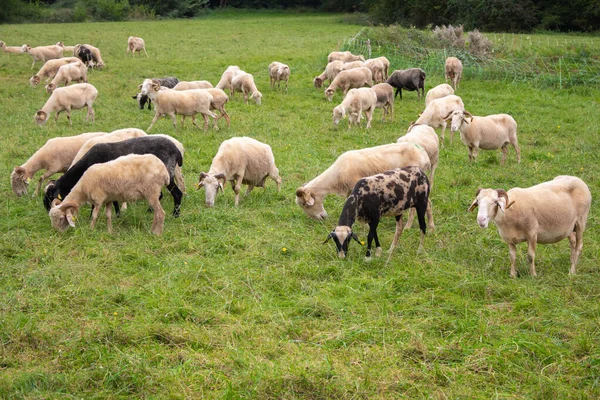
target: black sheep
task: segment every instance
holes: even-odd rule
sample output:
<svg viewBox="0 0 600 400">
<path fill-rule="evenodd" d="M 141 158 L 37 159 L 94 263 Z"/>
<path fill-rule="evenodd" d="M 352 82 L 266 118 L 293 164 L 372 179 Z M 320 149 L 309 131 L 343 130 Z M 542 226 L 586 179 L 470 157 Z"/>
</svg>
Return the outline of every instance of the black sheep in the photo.
<svg viewBox="0 0 600 400">
<path fill-rule="evenodd" d="M 412 68 L 404 70 L 395 70 L 385 82 L 396 88 L 395 97 L 399 94 L 402 100 L 402 89 L 410 91 L 417 91 L 419 101 L 422 93 L 424 97 L 424 91 L 426 72 L 419 68 Z"/>
</svg>

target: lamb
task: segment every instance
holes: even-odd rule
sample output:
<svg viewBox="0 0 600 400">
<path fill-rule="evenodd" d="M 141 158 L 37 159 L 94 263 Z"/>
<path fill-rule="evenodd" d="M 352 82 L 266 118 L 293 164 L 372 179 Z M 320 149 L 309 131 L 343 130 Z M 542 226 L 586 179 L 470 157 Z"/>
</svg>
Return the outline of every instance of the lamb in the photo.
<svg viewBox="0 0 600 400">
<path fill-rule="evenodd" d="M 223 73 L 220 80 L 216 86 L 215 87 L 220 89 L 222 90 L 226 90 L 226 89 L 230 92 L 232 92 L 232 86 L 231 88 L 232 79 L 235 73 L 242 70 L 237 66 L 229 66 Z"/>
<path fill-rule="evenodd" d="M 242 92 L 244 97 L 244 101 L 247 105 L 248 101 L 248 98 L 253 99 L 257 105 L 261 105 L 262 94 L 257 88 L 255 84 L 254 79 L 252 75 L 243 71 L 239 71 L 233 75 L 231 83 L 231 99 L 235 91 Z"/>
<path fill-rule="evenodd" d="M 182 91 L 177 91 L 171 90 L 161 91 L 159 83 L 154 83 L 152 89 L 148 94 L 149 98 L 155 103 L 155 115 L 148 129 L 148 132 L 157 120 L 164 115 L 168 115 L 171 117 L 173 124 L 176 130 L 176 114 L 192 117 L 193 125 L 197 127 L 195 120 L 195 115 L 201 113 L 204 120 L 204 130 L 208 130 L 208 117 L 216 118 L 218 116 L 209 110 L 213 98 L 210 93 L 202 89 L 198 89 Z"/>
<path fill-rule="evenodd" d="M 479 189 L 469 211 L 479 206 L 477 221 L 480 227 L 486 228 L 491 220 L 496 223 L 500 237 L 509 246 L 510 264 L 510 277 L 518 276 L 515 268 L 516 244 L 526 241 L 528 245 L 528 258 L 531 276 L 536 276 L 535 263 L 536 243 L 546 244 L 559 242 L 565 238 L 569 238 L 571 254 L 570 259 L 571 263 L 570 274 L 576 274 L 576 266 L 583 248 L 583 236 L 591 204 L 591 193 L 584 181 L 575 176 L 556 176 L 552 181 L 545 182 L 528 188 L 513 188 L 507 192 L 501 189 Z"/>
<path fill-rule="evenodd" d="M 97 48 L 89 44 L 78 44 L 74 46 L 74 54 L 76 54 L 77 53 L 80 46 L 84 46 L 89 49 L 92 55 L 92 65 L 90 66 L 95 66 L 99 68 L 101 68 L 105 66 L 105 64 L 102 59 L 100 50 Z"/>
<path fill-rule="evenodd" d="M 276 82 L 279 89 L 281 81 L 285 81 L 285 88 L 287 93 L 288 87 L 288 82 L 290 75 L 290 69 L 288 65 L 275 61 L 269 65 L 268 70 L 270 78 L 271 89 L 274 89 Z"/>
<path fill-rule="evenodd" d="M 342 103 L 333 109 L 333 122 L 336 126 L 348 113 L 349 122 L 348 126 L 349 130 L 353 124 L 359 126 L 362 112 L 364 114 L 367 120 L 366 129 L 370 128 L 373 113 L 377 103 L 377 95 L 375 91 L 369 88 L 350 89 L 342 102 Z"/>
<path fill-rule="evenodd" d="M 105 132 L 91 132 L 73 136 L 51 138 L 29 158 L 25 163 L 20 166 L 15 166 L 11 176 L 11 185 L 15 194 L 19 197 L 27 193 L 28 186 L 33 176 L 40 170 L 45 170 L 44 174 L 40 177 L 33 196 L 38 194 L 44 181 L 55 173 L 64 172 L 68 169 L 77 153 L 83 144 L 91 138 L 108 134 Z"/>
<path fill-rule="evenodd" d="M 337 60 L 330 63 L 328 63 L 323 73 L 320 75 L 314 78 L 313 83 L 315 88 L 321 88 L 324 81 L 328 79 L 331 85 L 331 83 L 339 73 L 342 69 L 344 62 Z"/>
<path fill-rule="evenodd" d="M 213 88 L 213 86 L 209 81 L 203 80 L 200 80 L 196 81 L 181 81 L 174 86 L 173 89 L 183 91 L 181 90 L 200 89 L 204 89 Z"/>
<path fill-rule="evenodd" d="M 309 182 L 296 190 L 296 202 L 303 210 L 308 217 L 319 220 L 324 220 L 327 216 L 323 203 L 325 197 L 329 194 L 334 194 L 347 197 L 358 180 L 365 177 L 391 169 L 409 166 L 417 166 L 425 170 L 430 169 L 430 162 L 426 152 L 421 148 L 409 143 L 394 143 L 364 149 L 348 151 L 339 156 L 337 160 L 325 171 Z"/>
<path fill-rule="evenodd" d="M 419 102 L 422 93 L 424 97 L 424 91 L 426 72 L 419 68 L 412 68 L 404 70 L 395 70 L 385 82 L 397 89 L 395 95 L 396 97 L 399 93 L 402 100 L 402 89 L 412 91 L 416 90 L 418 95 Z"/>
<path fill-rule="evenodd" d="M 0 41 L 0 48 L 2 48 L 3 52 L 9 54 L 20 54 L 24 51 L 22 51 L 22 46 L 7 46 L 4 41 Z"/>
<path fill-rule="evenodd" d="M 435 129 L 440 126 L 442 126 L 442 133 L 441 137 L 443 141 L 445 137 L 445 131 L 447 123 L 446 119 L 454 110 L 464 110 L 464 104 L 461 98 L 455 95 L 449 95 L 432 101 L 429 103 L 414 124 L 420 124 L 427 125 Z M 453 133 L 451 133 L 451 143 L 453 138 Z"/>
<path fill-rule="evenodd" d="M 445 62 L 445 77 L 446 81 L 450 81 L 455 91 L 458 89 L 459 83 L 462 77 L 463 67 L 462 62 L 458 58 L 454 57 L 448 57 Z"/>
<path fill-rule="evenodd" d="M 426 106 L 434 100 L 440 98 L 450 95 L 454 95 L 454 89 L 449 85 L 444 83 L 436 86 L 428 91 L 425 100 L 425 104 Z"/>
<path fill-rule="evenodd" d="M 48 60 L 40 69 L 36 74 L 31 77 L 29 81 L 31 86 L 35 86 L 40 83 L 42 79 L 46 79 L 46 81 L 53 78 L 56 74 L 61 66 L 71 63 L 75 63 L 81 61 L 76 57 L 64 57 L 58 59 Z"/>
<path fill-rule="evenodd" d="M 364 56 L 360 55 L 353 55 L 350 51 L 346 51 L 344 52 L 333 52 L 328 55 L 328 63 L 338 60 L 345 62 L 358 61 L 365 61 L 365 60 Z"/>
<path fill-rule="evenodd" d="M 53 111 L 56 111 L 55 121 L 57 121 L 60 113 L 66 111 L 69 123 L 72 127 L 71 116 L 71 109 L 81 109 L 87 106 L 86 123 L 91 116 L 91 120 L 94 121 L 94 112 L 92 108 L 93 103 L 97 96 L 98 92 L 94 86 L 88 83 L 80 83 L 69 86 L 58 88 L 53 92 L 41 110 L 37 111 L 35 116 L 35 120 L 38 125 L 44 125 Z"/>
<path fill-rule="evenodd" d="M 372 86 L 373 84 L 371 71 L 365 67 L 361 67 L 346 71 L 342 71 L 338 74 L 325 91 L 325 95 L 328 101 L 332 101 L 333 96 L 338 88 L 342 88 L 344 96 L 345 96 L 350 88 L 359 88 L 365 86 Z"/>
<path fill-rule="evenodd" d="M 374 82 L 379 83 L 383 82 L 388 78 L 385 78 L 385 67 L 382 61 L 377 59 L 370 59 L 364 62 L 364 66 L 370 69 L 372 73 Z"/>
<path fill-rule="evenodd" d="M 28 45 L 22 45 L 22 52 L 30 54 L 33 60 L 31 68 L 32 70 L 36 61 L 41 61 L 45 62 L 49 60 L 54 59 L 62 58 L 64 49 L 60 45 L 40 46 L 33 48 Z"/>
<path fill-rule="evenodd" d="M 438 165 L 439 159 L 439 139 L 433 128 L 426 125 L 415 124 L 411 124 L 406 134 L 398 139 L 396 143 L 412 143 L 419 146 L 424 149 L 428 156 L 430 162 L 429 177 L 431 189 L 433 187 L 435 171 Z"/>
<path fill-rule="evenodd" d="M 135 56 L 135 52 L 141 52 L 143 50 L 147 57 L 149 57 L 146 51 L 145 46 L 145 42 L 143 38 L 130 36 L 128 39 L 127 48 L 126 53 L 131 51 L 132 57 Z"/>
<path fill-rule="evenodd" d="M 370 88 L 376 92 L 377 98 L 376 108 L 382 108 L 383 112 L 382 118 L 382 122 L 384 121 L 387 114 L 391 114 L 391 119 L 393 122 L 394 106 L 394 96 L 393 87 L 386 83 L 380 83 L 375 85 Z"/>
<path fill-rule="evenodd" d="M 508 144 L 510 143 L 516 151 L 518 164 L 521 160 L 520 151 L 517 138 L 517 124 L 513 117 L 507 114 L 502 114 L 490 115 L 482 117 L 478 116 L 472 116 L 469 112 L 460 110 L 454 110 L 446 119 L 451 121 L 451 132 L 460 131 L 460 135 L 461 141 L 469 148 L 469 158 L 471 162 L 475 161 L 477 157 L 479 149 L 490 150 L 502 149 L 502 155 L 501 164 L 504 164 L 508 153 Z"/>
<path fill-rule="evenodd" d="M 85 65 L 80 61 L 72 63 L 66 64 L 60 67 L 56 75 L 51 82 L 51 83 L 46 86 L 46 91 L 51 94 L 61 83 L 65 83 L 65 85 L 69 85 L 72 81 L 83 82 L 87 83 L 87 69 Z"/>
<path fill-rule="evenodd" d="M 157 78 L 145 79 L 138 87 L 139 93 L 135 96 L 132 97 L 137 100 L 141 110 L 143 109 L 145 104 L 148 103 L 148 110 L 151 110 L 151 101 L 148 96 L 148 92 L 151 90 L 153 82 L 156 81 L 163 87 L 167 89 L 175 87 L 180 81 L 175 77 L 169 77 L 165 78 Z"/>
<path fill-rule="evenodd" d="M 217 153 L 213 159 L 208 173 L 202 172 L 199 177 L 198 189 L 204 186 L 206 195 L 205 202 L 208 207 L 212 207 L 219 189 L 223 192 L 223 184 L 229 180 L 235 193 L 235 206 L 239 205 L 239 196 L 242 183 L 247 185 L 246 196 L 250 193 L 255 186 L 264 187 L 266 178 L 269 177 L 277 182 L 277 189 L 279 193 L 282 181 L 279 175 L 279 171 L 275 164 L 274 157 L 270 146 L 249 137 L 234 137 L 222 142 Z"/>
<path fill-rule="evenodd" d="M 182 196 L 182 192 L 174 181 L 176 166 L 183 166 L 183 155 L 174 142 L 166 137 L 149 135 L 112 143 L 97 143 L 76 163 L 70 168 L 57 180 L 45 187 L 44 205 L 48 211 L 54 199 L 63 199 L 69 194 L 87 170 L 93 165 L 110 161 L 129 154 L 152 154 L 158 157 L 164 164 L 168 172 L 169 181 L 167 183 L 167 188 L 172 195 L 174 200 L 173 217 L 179 216 Z"/>
<path fill-rule="evenodd" d="M 151 230 L 153 234 L 160 236 L 163 230 L 165 213 L 160 203 L 161 188 L 169 183 L 169 174 L 163 162 L 153 154 L 140 155 L 133 154 L 120 157 L 115 160 L 91 166 L 82 177 L 62 203 L 58 200 L 54 201 L 49 214 L 53 228 L 60 231 L 65 231 L 70 226 L 75 227 L 75 218 L 81 205 L 89 202 L 93 207 L 92 220 L 90 226 L 93 230 L 100 210 L 104 204 L 108 232 L 112 234 L 112 220 L 110 203 L 117 201 L 132 201 L 146 199 L 154 212 L 153 224 Z"/>
<path fill-rule="evenodd" d="M 340 258 L 345 258 L 351 238 L 360 243 L 356 234 L 352 230 L 352 226 L 357 219 L 369 225 L 368 241 L 366 258 L 370 260 L 372 243 L 374 238 L 376 247 L 375 256 L 379 257 L 382 252 L 377 233 L 377 227 L 382 216 L 390 215 L 396 217 L 396 231 L 390 249 L 390 254 L 394 249 L 403 230 L 402 215 L 406 209 L 416 209 L 421 231 L 419 250 L 423 248 L 426 229 L 425 214 L 431 214 L 428 200 L 430 189 L 428 178 L 420 168 L 415 166 L 398 168 L 360 179 L 355 186 L 345 203 L 336 228 L 330 233 L 324 243 L 333 238 Z"/>
</svg>

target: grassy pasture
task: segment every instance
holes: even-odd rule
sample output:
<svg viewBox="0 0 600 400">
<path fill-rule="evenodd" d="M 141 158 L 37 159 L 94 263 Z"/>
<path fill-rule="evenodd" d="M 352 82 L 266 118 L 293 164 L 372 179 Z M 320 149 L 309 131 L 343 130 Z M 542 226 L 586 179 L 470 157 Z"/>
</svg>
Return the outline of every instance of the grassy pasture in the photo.
<svg viewBox="0 0 600 400">
<path fill-rule="evenodd" d="M 537 279 L 529 277 L 524 245 L 520 245 L 517 260 L 521 278 L 508 278 L 508 249 L 493 226 L 482 231 L 466 210 L 478 187 L 526 187 L 564 173 L 579 176 L 587 182 L 595 200 L 600 193 L 599 89 L 543 90 L 525 84 L 464 80 L 458 93 L 474 115 L 508 112 L 518 121 L 522 160 L 517 166 L 511 147 L 506 166 L 499 166 L 500 153 L 481 151 L 477 163 L 469 165 L 467 151 L 457 137 L 451 145 L 447 131 L 432 196 L 436 229 L 427 235 L 424 254 L 417 254 L 418 230 L 405 231 L 393 256 L 364 262 L 364 250 L 353 244 L 346 260 L 338 260 L 332 244 L 321 244 L 336 222 L 345 199 L 330 196 L 324 204 L 331 217 L 323 223 L 308 220 L 294 202 L 294 190 L 327 168 L 344 151 L 394 142 L 423 108 L 413 91 L 396 100 L 394 121 L 382 123 L 379 109 L 370 130 L 332 126 L 331 109 L 342 100 L 339 93 L 330 104 L 311 82 L 324 68 L 327 54 L 360 28 L 339 23 L 337 16 L 240 13 L 189 21 L 0 26 L 0 39 L 9 44 L 91 43 L 101 49 L 107 68 L 91 73 L 88 80 L 98 88 L 95 124 L 84 124 L 82 111 L 73 111 L 73 128 L 63 116 L 39 129 L 32 119 L 47 97 L 42 87 L 29 87 L 31 57 L 0 55 L 0 166 L 4 177 L 0 182 L 0 344 L 0 398 L 310 398 L 600 398 L 600 311 L 598 205 L 594 199 L 577 276 L 569 277 L 569 242 L 537 247 Z M 190 125 L 174 130 L 169 119 L 159 120 L 152 132 L 171 134 L 186 145 L 184 172 L 188 188 L 178 220 L 167 215 L 164 234 L 159 239 L 150 234 L 151 217 L 143 203 L 132 204 L 114 224 L 115 234 L 108 235 L 104 218 L 90 231 L 84 209 L 75 228 L 61 235 L 53 231 L 39 198 L 15 198 L 8 176 L 51 137 L 130 127 L 147 128 L 155 112 L 140 111 L 132 97 L 144 77 L 175 76 L 182 80 L 207 79 L 215 84 L 227 65 L 236 65 L 253 74 L 263 96 L 263 106 L 244 105 L 238 94 L 226 107 L 232 118 L 232 127 L 204 133 Z M 271 144 L 284 182 L 280 194 L 271 181 L 233 206 L 233 193 L 228 186 L 211 210 L 204 207 L 203 192 L 193 189 L 200 171 L 207 171 L 221 141 L 244 134 Z M 276 59 L 292 66 L 289 92 L 268 89 L 267 65 Z M 144 37 L 150 58 L 125 56 L 128 35 Z M 392 242 L 395 221 L 390 217 L 380 223 L 379 234 L 384 248 Z M 428 70 L 427 89 L 444 81 L 439 72 Z M 166 195 L 162 203 L 168 215 L 172 209 L 172 199 Z M 366 240 L 367 228 L 357 226 L 359 237 Z"/>
</svg>

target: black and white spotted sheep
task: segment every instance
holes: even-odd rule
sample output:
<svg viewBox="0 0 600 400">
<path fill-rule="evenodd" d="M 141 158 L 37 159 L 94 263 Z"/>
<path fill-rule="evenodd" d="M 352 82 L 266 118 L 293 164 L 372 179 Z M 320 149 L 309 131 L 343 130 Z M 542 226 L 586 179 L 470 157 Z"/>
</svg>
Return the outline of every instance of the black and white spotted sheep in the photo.
<svg viewBox="0 0 600 400">
<path fill-rule="evenodd" d="M 324 243 L 332 238 L 336 245 L 339 257 L 344 258 L 348 250 L 348 246 L 351 238 L 360 243 L 357 236 L 352 230 L 352 226 L 357 219 L 369 225 L 368 242 L 366 255 L 367 259 L 371 257 L 371 246 L 374 238 L 376 247 L 376 256 L 380 256 L 382 252 L 376 230 L 382 216 L 396 216 L 396 230 L 390 253 L 395 247 L 403 229 L 402 220 L 402 215 L 405 210 L 416 207 L 421 234 L 419 250 L 422 248 L 426 231 L 425 214 L 431 215 L 431 209 L 428 205 L 430 186 L 427 176 L 419 167 L 412 166 L 403 168 L 398 168 L 360 179 L 355 186 L 345 203 L 336 228 L 330 233 Z"/>
</svg>

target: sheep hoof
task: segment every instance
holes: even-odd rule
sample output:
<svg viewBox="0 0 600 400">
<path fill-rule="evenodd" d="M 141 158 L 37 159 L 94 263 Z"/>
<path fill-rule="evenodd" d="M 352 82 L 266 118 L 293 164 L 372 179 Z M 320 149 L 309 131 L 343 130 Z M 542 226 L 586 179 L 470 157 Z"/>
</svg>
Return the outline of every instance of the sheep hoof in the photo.
<svg viewBox="0 0 600 400">
<path fill-rule="evenodd" d="M 375 256 L 378 257 L 380 257 L 382 254 L 382 249 L 381 247 L 377 247 L 375 252 Z"/>
<path fill-rule="evenodd" d="M 370 256 L 365 256 L 365 260 L 366 262 L 370 262 L 372 261 L 372 257 Z"/>
</svg>

